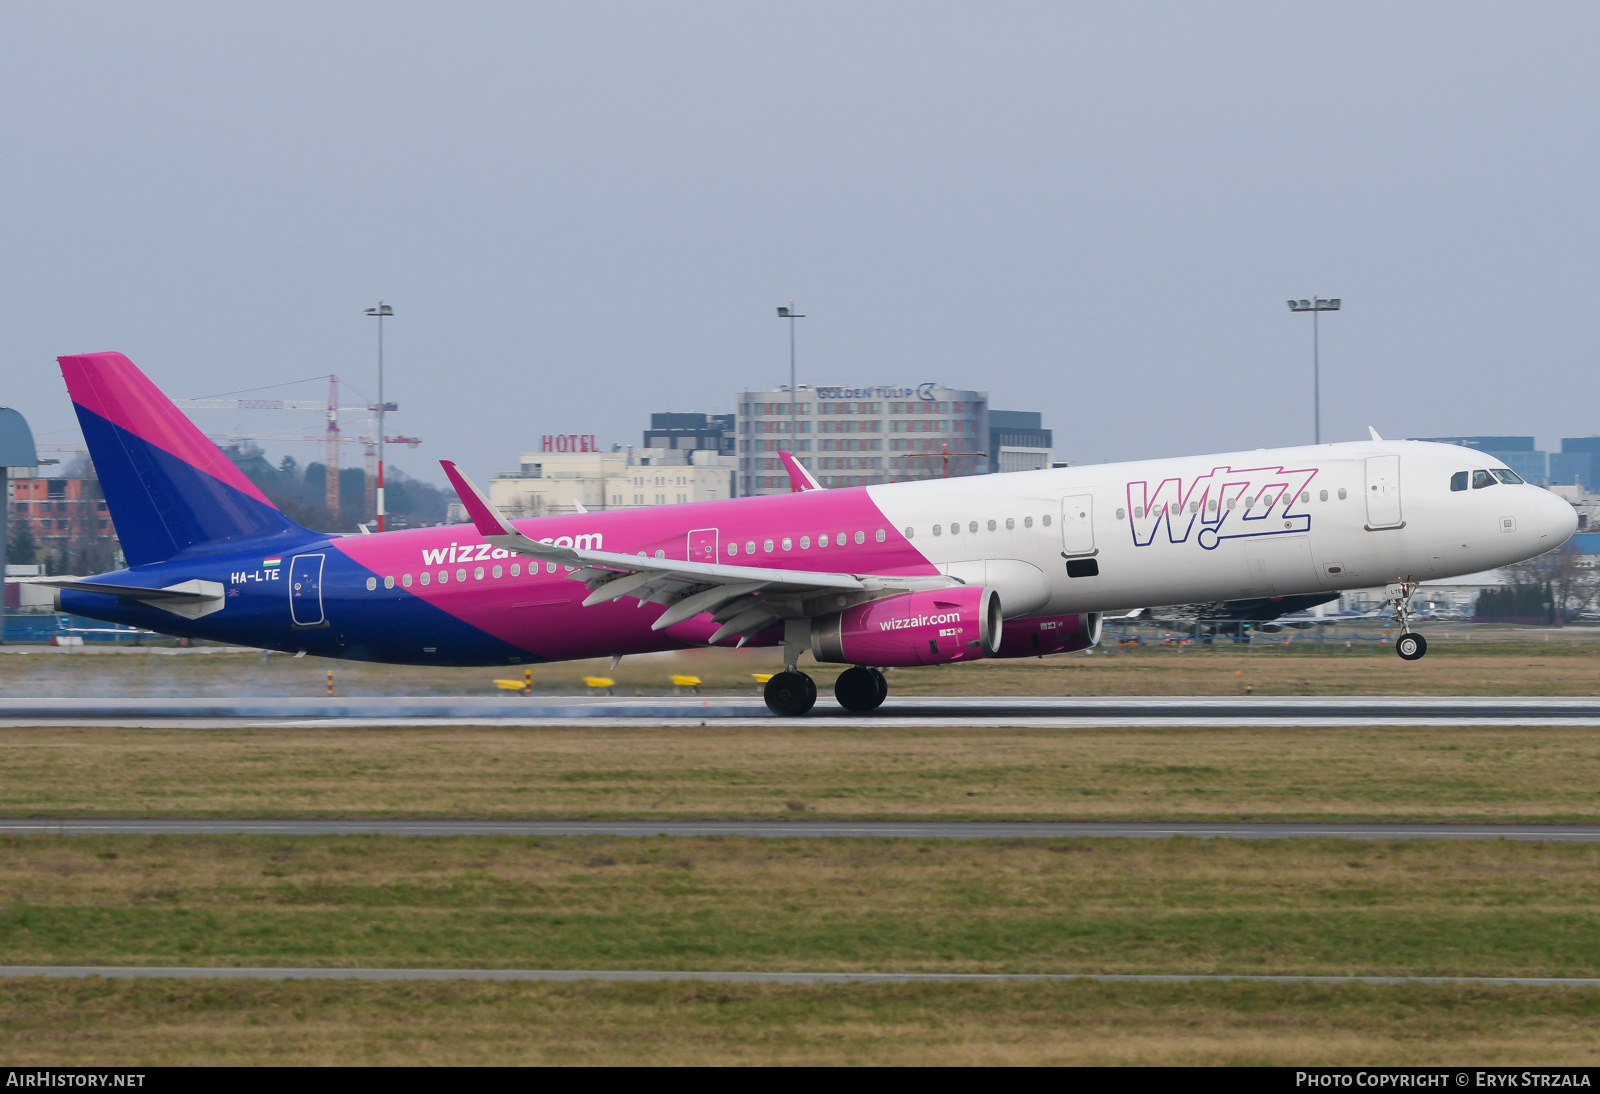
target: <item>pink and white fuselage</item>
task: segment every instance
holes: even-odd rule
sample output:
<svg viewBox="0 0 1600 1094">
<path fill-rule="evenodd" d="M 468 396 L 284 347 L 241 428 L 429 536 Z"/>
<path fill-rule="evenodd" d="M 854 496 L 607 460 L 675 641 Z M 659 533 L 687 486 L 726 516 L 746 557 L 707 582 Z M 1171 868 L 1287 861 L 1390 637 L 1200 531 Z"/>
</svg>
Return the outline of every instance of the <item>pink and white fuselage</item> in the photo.
<svg viewBox="0 0 1600 1094">
<path fill-rule="evenodd" d="M 737 578 L 740 570 L 955 579 L 963 584 L 922 597 L 945 602 L 954 588 L 992 590 L 1004 621 L 997 653 L 1038 653 L 1022 636 L 1092 637 L 1095 614 L 1117 608 L 1316 593 L 1476 572 L 1530 557 L 1562 543 L 1577 526 L 1571 506 L 1542 488 L 1492 477 L 1504 467 L 1473 450 L 1431 443 L 1373 441 L 832 490 L 515 521 L 514 528 L 532 542 L 587 554 L 632 555 L 664 575 L 675 561 L 714 565 Z M 656 631 L 650 627 L 672 604 L 671 595 L 649 600 L 663 584 L 646 581 L 623 597 L 585 607 L 591 588 L 617 579 L 576 559 L 562 562 L 519 556 L 468 525 L 335 540 L 335 546 L 379 580 L 368 599 L 404 590 L 542 659 L 590 657 L 706 644 L 730 613 L 701 613 Z M 749 645 L 809 644 L 779 622 L 828 616 L 855 592 L 829 604 L 824 591 L 805 613 L 787 610 L 762 629 L 744 632 Z M 1487 471 L 1486 486 L 1452 491 L 1452 476 Z M 888 618 L 926 616 L 920 604 L 870 625 L 881 633 Z M 949 660 L 969 659 L 980 652 L 965 638 Z M 977 600 L 962 606 L 968 626 L 976 625 Z M 929 637 L 914 627 L 911 645 Z M 700 588 L 687 574 L 679 588 Z M 917 646 L 906 659 L 926 660 Z"/>
</svg>

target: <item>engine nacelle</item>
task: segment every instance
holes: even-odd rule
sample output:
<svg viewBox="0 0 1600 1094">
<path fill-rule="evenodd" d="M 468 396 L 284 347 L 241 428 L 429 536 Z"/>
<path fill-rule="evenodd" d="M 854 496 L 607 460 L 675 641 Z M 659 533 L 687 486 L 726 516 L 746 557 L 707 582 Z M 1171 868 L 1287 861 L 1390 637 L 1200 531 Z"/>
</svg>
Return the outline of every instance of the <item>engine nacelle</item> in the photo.
<svg viewBox="0 0 1600 1094">
<path fill-rule="evenodd" d="M 1096 645 L 1100 638 L 1102 615 L 1098 612 L 1049 617 L 1011 619 L 1006 622 L 1004 636 L 998 651 L 989 656 L 1000 658 L 1032 657 L 1083 650 Z"/>
<path fill-rule="evenodd" d="M 1002 621 L 1000 599 L 993 590 L 972 585 L 938 590 L 908 593 L 869 602 L 811 621 L 811 650 L 817 661 L 888 667 L 905 667 L 981 659 L 994 654 L 1001 644 Z"/>
</svg>

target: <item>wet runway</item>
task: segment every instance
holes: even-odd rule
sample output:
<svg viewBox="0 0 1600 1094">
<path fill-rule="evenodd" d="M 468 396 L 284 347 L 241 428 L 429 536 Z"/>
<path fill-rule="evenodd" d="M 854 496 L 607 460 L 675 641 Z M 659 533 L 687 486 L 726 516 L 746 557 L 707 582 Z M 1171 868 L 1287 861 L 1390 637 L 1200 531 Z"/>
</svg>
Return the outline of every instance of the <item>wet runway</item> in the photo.
<svg viewBox="0 0 1600 1094">
<path fill-rule="evenodd" d="M 1335 838 L 1372 840 L 1503 839 L 1544 842 L 1600 842 L 1600 825 L 1379 824 L 1375 823 L 1206 823 L 938 821 L 576 821 L 233 819 L 14 819 L 0 820 L 0 835 L 279 835 L 283 836 L 378 835 L 425 837 L 495 836 L 696 837 L 1019 840 L 1024 839 L 1140 838 L 1251 839 Z"/>
<path fill-rule="evenodd" d="M 1387 724 L 1523 725 L 1600 725 L 1600 698 L 1352 697 L 1055 697 L 1041 698 L 993 697 L 892 698 L 872 714 L 850 714 L 825 697 L 811 713 L 799 719 L 775 719 L 758 697 L 697 696 L 623 697 L 591 696 L 527 696 L 448 697 L 0 699 L 0 726 L 47 725 L 177 725 L 380 726 L 400 724 L 607 725 L 787 725 L 949 727 L 992 726 L 1072 727 L 1257 725 L 1327 727 Z"/>
</svg>

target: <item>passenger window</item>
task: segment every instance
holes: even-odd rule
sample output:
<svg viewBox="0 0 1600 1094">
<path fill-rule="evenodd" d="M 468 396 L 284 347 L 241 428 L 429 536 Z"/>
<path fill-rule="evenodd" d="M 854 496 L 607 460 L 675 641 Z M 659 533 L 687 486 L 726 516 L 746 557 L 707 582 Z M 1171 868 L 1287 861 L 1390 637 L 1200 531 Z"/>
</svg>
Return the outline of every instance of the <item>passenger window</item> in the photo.
<svg viewBox="0 0 1600 1094">
<path fill-rule="evenodd" d="M 1342 501 L 1347 499 L 1347 492 L 1346 488 L 1339 488 L 1338 493 L 1338 499 Z"/>
<path fill-rule="evenodd" d="M 1119 521 L 1126 519 L 1126 511 L 1123 507 L 1116 510 L 1116 519 Z M 1011 523 L 1008 519 L 1008 527 L 1010 527 Z"/>
<path fill-rule="evenodd" d="M 1321 490 L 1319 494 L 1319 500 L 1324 502 L 1328 501 L 1329 497 L 1327 490 Z"/>
<path fill-rule="evenodd" d="M 1469 472 L 1465 471 L 1459 471 L 1452 475 L 1450 481 L 1450 488 L 1452 492 L 1459 492 L 1468 490 L 1468 484 Z"/>
<path fill-rule="evenodd" d="M 1218 508 L 1218 503 L 1216 499 L 1209 499 L 1207 502 L 1207 508 L 1209 512 L 1215 513 Z"/>
<path fill-rule="evenodd" d="M 1486 470 L 1479 469 L 1472 472 L 1472 485 L 1473 489 L 1479 489 L 1489 487 L 1497 484 L 1495 478 Z"/>
<path fill-rule="evenodd" d="M 1499 481 L 1506 484 L 1517 484 L 1526 483 L 1522 478 L 1513 471 L 1509 469 L 1498 468 L 1491 471 Z"/>
</svg>

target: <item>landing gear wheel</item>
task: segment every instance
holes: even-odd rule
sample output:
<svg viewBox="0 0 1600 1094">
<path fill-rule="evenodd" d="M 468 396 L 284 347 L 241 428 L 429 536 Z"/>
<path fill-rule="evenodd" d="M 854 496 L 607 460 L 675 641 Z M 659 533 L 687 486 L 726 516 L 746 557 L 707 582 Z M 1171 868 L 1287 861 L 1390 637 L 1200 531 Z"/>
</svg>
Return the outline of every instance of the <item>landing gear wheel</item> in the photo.
<svg viewBox="0 0 1600 1094">
<path fill-rule="evenodd" d="M 814 706 L 817 696 L 817 688 L 812 678 L 805 674 L 791 671 L 785 671 L 771 676 L 764 689 L 764 700 L 769 709 L 777 716 L 797 716 L 805 714 Z"/>
<path fill-rule="evenodd" d="M 867 712 L 875 709 L 883 703 L 888 691 L 887 682 L 882 672 L 876 669 L 860 666 L 855 666 L 844 671 L 837 677 L 834 689 L 837 701 L 844 709 L 854 712 Z"/>
<path fill-rule="evenodd" d="M 1410 661 L 1418 660 L 1425 655 L 1427 648 L 1426 640 L 1422 635 L 1414 633 L 1405 633 L 1397 640 L 1395 647 L 1397 654 L 1403 659 Z"/>
</svg>

